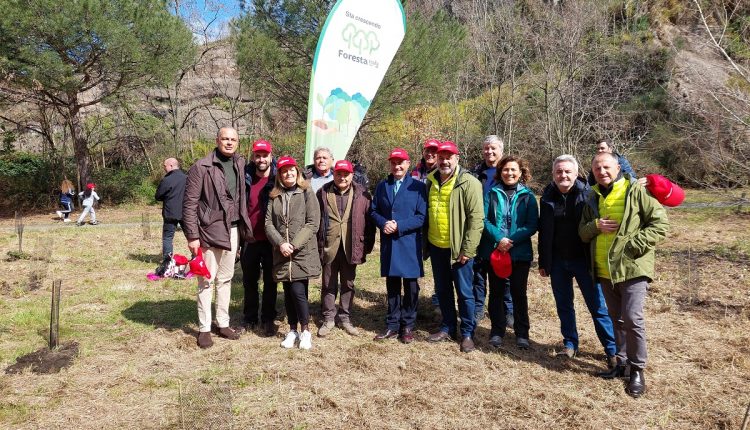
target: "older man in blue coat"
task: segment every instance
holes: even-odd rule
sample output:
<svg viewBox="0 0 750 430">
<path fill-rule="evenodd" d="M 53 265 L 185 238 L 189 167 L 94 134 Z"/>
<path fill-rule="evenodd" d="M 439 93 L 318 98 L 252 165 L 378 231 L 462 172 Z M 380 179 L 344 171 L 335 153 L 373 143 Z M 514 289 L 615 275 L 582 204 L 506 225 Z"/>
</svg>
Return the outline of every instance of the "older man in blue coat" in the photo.
<svg viewBox="0 0 750 430">
<path fill-rule="evenodd" d="M 371 215 L 380 231 L 380 248 L 381 276 L 386 277 L 388 304 L 386 321 L 387 327 L 386 331 L 377 335 L 374 340 L 379 341 L 399 339 L 404 343 L 411 343 L 414 339 L 413 333 L 416 320 L 419 289 L 418 278 L 423 276 L 422 239 L 422 229 L 426 216 L 426 188 L 424 184 L 408 175 L 410 164 L 409 154 L 403 149 L 397 147 L 391 151 L 389 158 L 391 174 L 377 185 L 371 208 Z M 402 283 L 404 292 L 402 297 L 401 290 Z"/>
</svg>

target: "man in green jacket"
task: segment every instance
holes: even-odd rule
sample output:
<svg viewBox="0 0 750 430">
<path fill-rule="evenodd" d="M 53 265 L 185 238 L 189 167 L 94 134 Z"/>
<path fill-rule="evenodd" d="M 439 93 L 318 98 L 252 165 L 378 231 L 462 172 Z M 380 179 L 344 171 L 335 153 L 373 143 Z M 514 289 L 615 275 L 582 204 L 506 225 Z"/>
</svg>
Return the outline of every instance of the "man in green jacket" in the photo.
<svg viewBox="0 0 750 430">
<path fill-rule="evenodd" d="M 439 331 L 429 336 L 428 340 L 433 343 L 456 337 L 456 311 L 453 292 L 454 288 L 458 296 L 459 315 L 461 320 L 461 351 L 467 353 L 474 350 L 473 334 L 476 326 L 475 303 L 472 281 L 473 277 L 473 262 L 482 233 L 484 213 L 481 183 L 467 171 L 458 166 L 459 152 L 455 144 L 451 142 L 444 142 L 437 147 L 438 166 L 427 178 L 428 211 L 427 236 L 428 250 L 432 263 L 433 276 L 442 316 L 442 323 Z"/>
<path fill-rule="evenodd" d="M 609 371 L 597 374 L 606 379 L 625 377 L 626 364 L 630 364 L 630 379 L 625 391 L 630 395 L 637 398 L 645 392 L 646 386 L 643 372 L 647 358 L 644 306 L 648 285 L 654 274 L 655 245 L 665 238 L 669 226 L 665 210 L 632 176 L 621 173 L 621 167 L 613 153 L 597 153 L 592 162 L 592 171 L 597 183 L 593 186 L 579 225 L 579 234 L 584 243 L 590 243 L 593 274 L 600 284 L 613 322 L 617 352 L 617 365 Z"/>
</svg>

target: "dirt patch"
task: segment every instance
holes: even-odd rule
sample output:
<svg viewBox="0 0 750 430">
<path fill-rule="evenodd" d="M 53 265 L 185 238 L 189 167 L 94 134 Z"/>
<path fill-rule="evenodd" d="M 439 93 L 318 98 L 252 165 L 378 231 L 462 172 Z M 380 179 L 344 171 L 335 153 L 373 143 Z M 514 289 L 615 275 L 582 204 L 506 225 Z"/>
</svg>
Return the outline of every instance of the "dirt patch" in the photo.
<svg viewBox="0 0 750 430">
<path fill-rule="evenodd" d="M 67 342 L 54 351 L 47 348 L 42 348 L 29 354 L 19 357 L 14 365 L 9 366 L 6 370 L 6 374 L 19 374 L 30 368 L 31 372 L 38 374 L 47 374 L 58 373 L 61 369 L 68 368 L 72 363 L 74 359 L 78 356 L 79 346 L 78 342 Z"/>
</svg>

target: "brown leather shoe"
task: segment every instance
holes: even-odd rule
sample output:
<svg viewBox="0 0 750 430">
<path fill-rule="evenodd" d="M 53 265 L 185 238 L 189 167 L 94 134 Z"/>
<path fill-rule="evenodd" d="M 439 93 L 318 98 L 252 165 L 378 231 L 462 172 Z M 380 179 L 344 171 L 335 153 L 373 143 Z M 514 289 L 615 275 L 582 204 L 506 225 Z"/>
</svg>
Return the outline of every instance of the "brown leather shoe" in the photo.
<svg viewBox="0 0 750 430">
<path fill-rule="evenodd" d="M 212 337 L 210 332 L 200 332 L 198 336 L 197 341 L 198 346 L 202 349 L 211 348 L 209 347 L 213 346 L 213 342 Z"/>
<path fill-rule="evenodd" d="M 472 336 L 467 336 L 463 338 L 461 342 L 460 347 L 461 352 L 467 353 L 471 352 L 475 350 L 475 345 L 471 337 Z"/>
<path fill-rule="evenodd" d="M 263 323 L 263 332 L 264 336 L 268 337 L 272 337 L 276 335 L 277 331 L 277 327 L 274 322 L 275 321 L 267 321 Z"/>
<path fill-rule="evenodd" d="M 377 335 L 372 339 L 375 341 L 394 340 L 398 338 L 399 334 L 398 331 L 391 330 L 389 329 L 384 332 Z"/>
<path fill-rule="evenodd" d="M 219 336 L 226 339 L 233 340 L 238 340 L 240 337 L 240 335 L 232 329 L 228 327 L 224 327 L 219 329 Z"/>
<path fill-rule="evenodd" d="M 409 344 L 413 342 L 414 341 L 414 337 L 413 330 L 409 328 L 405 328 L 400 338 L 401 342 L 405 344 Z"/>
<path fill-rule="evenodd" d="M 437 332 L 432 334 L 427 338 L 428 342 L 439 342 L 443 341 L 452 340 L 452 336 L 448 333 L 443 331 L 439 331 Z"/>
</svg>

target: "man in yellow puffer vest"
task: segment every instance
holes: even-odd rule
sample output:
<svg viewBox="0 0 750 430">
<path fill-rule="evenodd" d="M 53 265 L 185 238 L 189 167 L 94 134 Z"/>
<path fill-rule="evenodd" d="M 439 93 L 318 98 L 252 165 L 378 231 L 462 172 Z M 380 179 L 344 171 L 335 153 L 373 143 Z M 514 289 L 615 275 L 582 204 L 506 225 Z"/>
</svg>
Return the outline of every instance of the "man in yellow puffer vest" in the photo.
<svg viewBox="0 0 750 430">
<path fill-rule="evenodd" d="M 637 398 L 645 392 L 646 386 L 643 374 L 647 358 L 644 304 L 648 287 L 654 276 L 654 251 L 656 244 L 665 238 L 669 226 L 664 208 L 630 175 L 621 173 L 621 168 L 615 156 L 607 152 L 597 154 L 592 161 L 592 171 L 597 182 L 584 209 L 579 227 L 579 234 L 583 242 L 591 244 L 592 266 L 596 280 L 600 283 L 614 327 L 618 363 L 612 370 L 597 374 L 606 379 L 625 377 L 626 364 L 630 366 L 630 379 L 625 391 L 630 395 Z"/>
<path fill-rule="evenodd" d="M 474 292 L 472 283 L 473 277 L 473 262 L 482 233 L 484 213 L 481 183 L 466 170 L 458 166 L 459 151 L 453 142 L 443 142 L 438 148 L 438 168 L 427 176 L 428 203 L 427 242 L 432 265 L 433 276 L 442 316 L 442 323 L 439 331 L 430 335 L 428 341 L 437 342 L 456 337 L 456 309 L 454 299 L 454 285 L 458 300 L 461 341 L 460 348 L 462 352 L 472 352 L 475 348 L 473 337 L 476 325 Z"/>
</svg>

